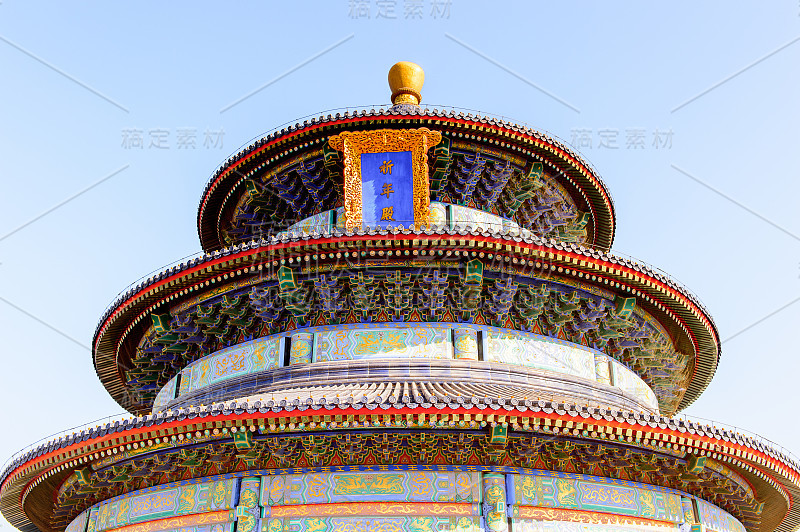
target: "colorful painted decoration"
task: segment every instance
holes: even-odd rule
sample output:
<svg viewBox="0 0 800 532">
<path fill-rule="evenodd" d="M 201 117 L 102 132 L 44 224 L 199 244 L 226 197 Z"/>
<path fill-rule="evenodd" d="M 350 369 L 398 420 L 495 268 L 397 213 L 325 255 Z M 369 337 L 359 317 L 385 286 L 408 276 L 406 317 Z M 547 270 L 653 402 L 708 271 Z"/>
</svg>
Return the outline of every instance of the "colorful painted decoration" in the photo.
<svg viewBox="0 0 800 532">
<path fill-rule="evenodd" d="M 172 317 L 160 319 L 162 333 L 152 326 L 139 345 L 133 368 L 127 371 L 130 386 L 146 397 L 154 397 L 168 383 L 176 366 L 186 360 L 197 360 L 205 351 L 215 352 L 251 337 L 261 337 L 323 323 L 336 327 L 359 322 L 365 327 L 371 324 L 400 327 L 432 320 L 458 320 L 457 326 L 474 328 L 489 325 L 525 336 L 525 331 L 582 349 L 591 348 L 635 370 L 655 394 L 661 411 L 669 414 L 679 404 L 691 375 L 687 370 L 690 357 L 675 351 L 667 334 L 648 312 L 579 283 L 553 282 L 527 283 L 524 276 L 506 275 L 490 279 L 486 275 L 497 267 L 496 261 L 477 257 L 464 262 L 456 272 L 441 265 L 412 269 L 408 261 L 388 272 L 374 269 L 338 272 L 316 271 L 321 254 L 301 268 L 280 266 L 268 276 L 245 283 L 237 280 L 225 285 L 230 291 L 211 289 L 208 296 L 192 298 L 190 306 L 183 302 L 170 309 Z M 166 390 L 156 405 L 163 406 L 170 396 Z M 630 386 L 627 395 L 640 393 L 636 386 Z M 646 394 L 639 402 L 650 403 Z"/>
<path fill-rule="evenodd" d="M 609 364 L 610 362 L 608 356 L 596 354 L 595 357 L 595 373 L 597 381 L 604 384 L 610 385 L 612 384 L 611 377 L 611 370 Z"/>
<path fill-rule="evenodd" d="M 329 210 L 314 215 L 304 219 L 290 226 L 285 232 L 290 234 L 293 233 L 308 235 L 315 232 L 320 233 L 324 231 L 329 231 L 333 225 L 334 216 L 335 210 Z"/>
<path fill-rule="evenodd" d="M 515 221 L 505 218 L 470 207 L 433 201 L 429 206 L 429 220 L 432 228 L 451 228 L 483 231 L 487 230 L 512 232 L 524 236 L 529 236 L 533 234 L 530 230 L 524 228 Z M 337 228 L 342 230 L 346 228 L 346 211 L 340 207 L 313 215 L 293 224 L 283 231 L 279 232 L 277 236 L 296 234 L 309 235 L 315 232 L 320 233 Z M 390 225 L 389 220 L 380 220 L 383 216 L 383 203 L 387 203 L 389 197 L 394 197 L 395 186 L 386 189 L 387 197 L 383 193 L 383 183 L 376 185 L 371 183 L 367 188 L 369 194 L 376 194 L 380 197 L 368 204 L 364 203 L 366 209 L 371 204 L 374 214 L 370 219 L 378 219 L 370 223 L 365 219 L 362 223 L 366 226 L 376 227 L 409 226 L 409 221 L 403 222 L 395 216 L 396 223 Z M 381 204 L 380 212 L 374 206 Z"/>
<path fill-rule="evenodd" d="M 262 532 L 437 532 L 441 531 L 464 532 L 480 532 L 478 518 L 461 517 L 457 518 L 429 516 L 402 517 L 360 516 L 358 517 L 316 517 L 280 518 L 270 519 L 262 528 Z"/>
<path fill-rule="evenodd" d="M 339 330 L 316 333 L 316 354 L 315 361 L 358 360 L 368 358 L 428 358 L 439 359 L 452 358 L 452 346 L 449 329 L 415 327 L 411 328 L 388 328 L 361 330 Z"/>
<path fill-rule="evenodd" d="M 89 515 L 90 511 L 86 510 L 79 515 L 65 528 L 65 532 L 86 532 L 88 523 Z"/>
<path fill-rule="evenodd" d="M 683 521 L 686 523 L 693 523 L 697 522 L 693 505 L 692 499 L 687 497 L 682 497 L 681 499 L 683 514 Z"/>
<path fill-rule="evenodd" d="M 180 482 L 168 488 L 147 490 L 110 499 L 77 516 L 67 527 L 68 532 L 101 532 L 123 528 L 127 532 L 152 532 L 177 529 L 199 532 L 229 532 L 234 520 L 238 531 L 247 532 L 279 525 L 339 526 L 367 523 L 381 526 L 386 516 L 400 517 L 416 532 L 415 525 L 423 521 L 405 520 L 411 517 L 434 518 L 433 522 L 461 523 L 467 531 L 481 514 L 487 530 L 503 532 L 510 517 L 515 528 L 538 530 L 575 530 L 573 522 L 606 531 L 615 524 L 621 530 L 675 529 L 678 524 L 695 522 L 692 498 L 683 493 L 650 485 L 595 476 L 513 468 L 498 468 L 490 472 L 482 466 L 337 466 L 314 470 L 292 469 L 287 473 L 212 480 L 194 483 Z M 710 504 L 698 505 L 709 530 L 744 532 L 730 514 Z M 322 439 L 310 439 L 303 444 L 309 449 L 318 448 L 323 453 L 326 445 Z M 182 461 L 187 464 L 198 458 L 186 455 Z M 355 441 L 349 435 L 341 444 Z M 442 443 L 431 441 L 432 446 L 440 447 Z M 553 453 L 542 449 L 542 456 Z M 507 441 L 491 444 L 505 446 Z M 252 452 L 240 448 L 239 453 Z"/>
<path fill-rule="evenodd" d="M 483 473 L 483 489 L 484 499 L 483 503 L 484 517 L 487 530 L 493 532 L 505 532 L 508 528 L 506 513 L 506 476 L 498 473 Z"/>
<path fill-rule="evenodd" d="M 280 525 L 285 530 L 297 530 L 296 526 L 359 526 L 364 523 L 380 527 L 401 523 L 411 532 L 417 532 L 421 523 L 448 523 L 469 531 L 481 513 L 487 530 L 502 532 L 507 529 L 507 514 L 516 530 L 647 530 L 674 529 L 681 523 L 695 523 L 693 499 L 672 490 L 594 476 L 541 471 L 520 474 L 484 471 L 403 469 L 360 471 L 355 468 L 335 468 L 336 470 L 223 479 L 196 483 L 181 483 L 165 489 L 145 491 L 115 498 L 81 513 L 66 528 L 66 532 L 100 532 L 123 529 L 127 532 L 154 532 L 162 530 L 185 530 L 195 532 L 227 532 L 235 519 L 239 531 L 269 530 Z M 697 499 L 701 522 L 712 532 L 744 532 L 744 527 L 726 511 Z M 385 521 L 388 512 L 401 521 Z"/>
<path fill-rule="evenodd" d="M 488 332 L 485 336 L 485 349 L 484 356 L 485 360 L 501 362 L 568 374 L 588 379 L 595 380 L 595 356 L 593 351 L 565 343 L 557 342 L 544 338 L 530 339 L 517 333 L 509 332 Z"/>
<path fill-rule="evenodd" d="M 188 366 L 181 373 L 180 388 L 179 395 L 184 395 L 188 393 L 234 377 L 264 371 L 278 367 L 278 339 L 273 337 L 254 340 L 230 347 L 208 356 Z"/>
<path fill-rule="evenodd" d="M 444 228 L 448 226 L 448 216 L 447 205 L 437 202 L 431 202 L 430 205 L 429 216 L 429 220 L 432 228 Z"/>
<path fill-rule="evenodd" d="M 614 385 L 617 387 L 650 405 L 658 405 L 657 399 L 654 393 L 637 375 L 627 368 L 615 361 L 612 361 L 611 364 L 613 372 Z"/>
<path fill-rule="evenodd" d="M 741 523 L 728 513 L 716 506 L 701 499 L 696 499 L 697 507 L 700 523 L 704 525 L 706 529 L 711 532 L 747 532 Z"/>
<path fill-rule="evenodd" d="M 510 223 L 517 227 L 520 227 L 513 222 L 502 217 L 469 207 L 458 205 L 448 205 L 450 213 L 451 227 L 455 228 L 472 229 L 480 231 L 488 230 L 493 231 L 500 231 L 504 228 L 504 224 Z"/>
<path fill-rule="evenodd" d="M 478 350 L 477 331 L 472 328 L 457 328 L 453 330 L 455 359 L 459 359 L 478 360 Z"/>
<path fill-rule="evenodd" d="M 655 532 L 671 530 L 677 531 L 679 529 L 675 526 L 666 526 L 655 523 L 648 525 L 635 525 L 629 524 L 613 523 L 616 519 L 606 519 L 613 524 L 560 521 L 554 521 L 519 519 L 513 521 L 513 528 L 514 532 Z M 587 521 L 593 519 L 599 520 L 598 516 L 586 516 Z M 624 518 L 618 520 L 624 522 Z"/>
<path fill-rule="evenodd" d="M 514 475 L 509 476 L 510 490 L 514 490 L 514 505 L 525 506 L 559 508 L 611 513 L 678 523 L 683 521 L 683 509 L 680 495 L 664 491 L 647 490 L 639 487 L 611 484 L 598 478 L 594 479 L 584 476 L 543 472 L 534 474 Z"/>
<path fill-rule="evenodd" d="M 238 505 L 236 511 L 237 521 L 236 532 L 253 532 L 257 530 L 258 523 L 261 516 L 261 509 L 259 506 L 259 496 L 261 488 L 261 477 L 251 477 L 242 479 L 240 488 Z"/>
<path fill-rule="evenodd" d="M 261 504 L 265 506 L 380 501 L 407 502 L 438 502 L 471 503 L 480 501 L 480 473 L 475 472 L 419 471 L 397 471 L 382 473 L 317 473 L 298 475 L 279 475 L 267 477 L 261 495 Z"/>
<path fill-rule="evenodd" d="M 100 532 L 138 523 L 198 513 L 204 513 L 232 509 L 238 484 L 237 478 L 211 482 L 178 486 L 173 488 L 120 497 L 96 507 L 92 511 L 96 518 L 94 525 L 94 532 Z"/>
<path fill-rule="evenodd" d="M 312 361 L 313 353 L 313 341 L 314 335 L 309 333 L 297 333 L 292 335 L 291 336 L 291 342 L 289 364 L 293 365 L 309 363 Z"/>
<path fill-rule="evenodd" d="M 157 394 L 153 404 L 153 411 L 157 411 L 162 407 L 167 405 L 172 400 L 176 398 L 178 389 L 176 390 L 178 378 L 177 376 L 169 380 L 167 383 Z M 183 393 L 185 393 L 189 386 L 183 388 Z"/>
<path fill-rule="evenodd" d="M 366 328 L 364 324 L 306 328 L 294 333 L 261 338 L 224 349 L 192 363 L 160 391 L 154 408 L 163 407 L 175 398 L 174 385 L 180 381 L 177 398 L 234 377 L 255 374 L 280 367 L 283 340 L 290 337 L 289 365 L 350 360 L 417 358 L 478 360 L 481 349 L 484 360 L 516 365 L 578 377 L 618 387 L 655 411 L 658 407 L 657 399 L 650 388 L 631 370 L 590 348 L 539 335 L 506 329 L 474 325 L 467 327 L 444 323 L 397 326 L 393 324 L 378 323 Z M 481 346 L 477 343 L 479 331 L 482 336 Z"/>
</svg>

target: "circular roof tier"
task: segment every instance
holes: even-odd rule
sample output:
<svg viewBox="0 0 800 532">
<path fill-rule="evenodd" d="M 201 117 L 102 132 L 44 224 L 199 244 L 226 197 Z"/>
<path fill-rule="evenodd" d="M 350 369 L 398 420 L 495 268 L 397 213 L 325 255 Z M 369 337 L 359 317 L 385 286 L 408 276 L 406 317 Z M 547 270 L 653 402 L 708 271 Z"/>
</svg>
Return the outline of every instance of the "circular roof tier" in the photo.
<svg viewBox="0 0 800 532">
<path fill-rule="evenodd" d="M 435 395 L 460 403 L 496 394 L 502 404 L 516 404 L 527 399 L 545 399 L 580 403 L 588 406 L 607 407 L 650 413 L 659 413 L 652 394 L 637 394 L 637 388 L 622 389 L 618 386 L 563 372 L 527 367 L 515 364 L 462 359 L 376 358 L 316 362 L 253 372 L 241 371 L 238 375 L 191 387 L 163 405 L 154 406 L 154 411 L 269 394 L 278 402 L 294 403 L 293 390 L 304 388 L 329 390 L 323 397 L 328 401 L 352 402 L 359 398 L 366 400 L 380 397 L 383 402 L 405 404 L 414 396 L 421 403 Z"/>
<path fill-rule="evenodd" d="M 267 135 L 224 163 L 207 185 L 197 214 L 203 253 L 130 286 L 107 308 L 94 334 L 92 349 L 95 371 L 112 398 L 137 417 L 75 431 L 15 454 L 0 473 L 0 512 L 23 532 L 146 530 L 214 524 L 215 529 L 283 530 L 283 518 L 307 514 L 304 503 L 313 503 L 313 516 L 338 515 L 350 503 L 348 517 L 391 514 L 401 492 L 388 483 L 375 499 L 373 471 L 400 484 L 423 470 L 451 476 L 414 480 L 419 485 L 470 488 L 442 498 L 438 493 L 403 504 L 407 516 L 445 515 L 437 505 L 447 502 L 461 529 L 537 518 L 542 510 L 558 510 L 552 521 L 590 522 L 599 511 L 603 523 L 674 529 L 696 523 L 711 530 L 788 531 L 800 526 L 800 463 L 763 438 L 667 417 L 689 406 L 709 385 L 720 360 L 720 336 L 710 315 L 695 296 L 663 272 L 608 252 L 614 237 L 614 207 L 603 183 L 590 166 L 560 141 L 503 120 L 419 108 L 424 72 L 416 65 L 402 61 L 391 69 L 392 109 L 328 115 Z M 370 483 L 366 506 L 343 491 L 314 501 L 289 497 L 289 487 L 343 476 Z M 558 505 L 543 504 L 544 479 L 556 486 Z M 572 499 L 591 483 L 590 499 Z M 597 507 L 596 492 L 614 503 Z"/>
<path fill-rule="evenodd" d="M 309 327 L 364 322 L 418 324 L 422 322 L 450 323 L 452 328 L 474 325 L 535 334 L 594 349 L 631 369 L 654 391 L 662 412 L 670 414 L 689 406 L 709 384 L 719 361 L 719 336 L 710 315 L 692 294 L 667 276 L 633 261 L 576 245 L 542 239 L 528 232 L 457 229 L 358 229 L 342 231 L 335 229 L 321 233 L 286 233 L 220 250 L 172 267 L 127 290 L 111 306 L 98 325 L 93 342 L 94 366 L 104 386 L 119 404 L 135 414 L 151 411 L 157 392 L 183 368 L 204 355 L 250 339 L 300 330 Z M 393 309 L 383 291 L 406 291 L 405 307 Z M 435 289 L 448 296 L 429 301 Z"/>
<path fill-rule="evenodd" d="M 0 474 L 0 509 L 11 524 L 24 532 L 64 530 L 79 515 L 102 502 L 190 483 L 191 479 L 226 478 L 338 470 L 367 465 L 392 470 L 408 462 L 426 467 L 532 473 L 548 470 L 560 475 L 589 474 L 617 484 L 635 479 L 654 489 L 679 490 L 679 494 L 715 504 L 754 532 L 790 531 L 800 524 L 800 510 L 794 502 L 800 494 L 800 464 L 761 440 L 714 427 L 655 415 L 559 402 L 524 400 L 512 403 L 500 394 L 473 395 L 461 403 L 435 389 L 426 397 L 413 396 L 403 404 L 392 403 L 379 394 L 366 394 L 349 403 L 330 397 L 334 387 L 289 389 L 283 399 L 267 395 L 198 407 L 182 408 L 94 427 L 53 440 L 18 455 Z M 396 449 L 398 452 L 358 452 L 365 449 Z"/>
<path fill-rule="evenodd" d="M 203 250 L 212 251 L 284 230 L 294 222 L 343 205 L 343 155 L 328 144 L 331 137 L 350 131 L 426 128 L 442 136 L 442 141 L 427 150 L 430 200 L 467 206 L 513 220 L 541 236 L 607 250 L 612 246 L 615 229 L 614 206 L 606 186 L 593 168 L 566 144 L 541 132 L 503 120 L 459 111 L 421 108 L 415 105 L 401 104 L 387 109 L 338 113 L 304 121 L 264 136 L 226 161 L 214 174 L 206 186 L 198 210 L 198 230 Z"/>
</svg>

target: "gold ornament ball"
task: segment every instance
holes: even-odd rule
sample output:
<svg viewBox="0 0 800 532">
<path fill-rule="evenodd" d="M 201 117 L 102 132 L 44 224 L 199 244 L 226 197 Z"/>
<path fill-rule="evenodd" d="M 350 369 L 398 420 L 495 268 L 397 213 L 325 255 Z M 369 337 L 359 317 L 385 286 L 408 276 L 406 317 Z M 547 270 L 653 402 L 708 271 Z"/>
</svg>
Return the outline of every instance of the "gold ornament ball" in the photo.
<svg viewBox="0 0 800 532">
<path fill-rule="evenodd" d="M 392 66 L 388 75 L 388 80 L 390 88 L 392 92 L 392 103 L 396 105 L 399 104 L 406 104 L 419 105 L 421 98 L 421 90 L 424 83 L 424 71 L 420 66 L 414 63 L 405 61 L 401 61 Z"/>
</svg>

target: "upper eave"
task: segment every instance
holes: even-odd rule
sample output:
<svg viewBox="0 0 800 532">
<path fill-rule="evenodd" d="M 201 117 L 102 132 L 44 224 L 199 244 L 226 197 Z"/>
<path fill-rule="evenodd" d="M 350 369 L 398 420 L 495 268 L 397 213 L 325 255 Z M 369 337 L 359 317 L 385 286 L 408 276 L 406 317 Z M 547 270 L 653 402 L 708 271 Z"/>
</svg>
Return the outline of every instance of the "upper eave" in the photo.
<svg viewBox="0 0 800 532">
<path fill-rule="evenodd" d="M 570 192 L 586 203 L 591 213 L 593 241 L 590 246 L 609 251 L 615 235 L 615 210 L 609 191 L 598 173 L 575 151 L 561 141 L 539 131 L 495 118 L 426 108 L 414 113 L 408 111 L 406 105 L 400 109 L 376 110 L 322 116 L 268 134 L 226 160 L 212 176 L 204 189 L 198 209 L 197 221 L 199 238 L 204 251 L 218 250 L 225 246 L 221 239 L 224 207 L 236 191 L 255 171 L 297 155 L 301 151 L 309 148 L 309 142 L 354 129 L 376 129 L 382 127 L 426 127 L 438 131 L 449 130 L 495 147 L 519 151 L 524 155 L 542 157 L 560 170 L 558 177 Z"/>
</svg>

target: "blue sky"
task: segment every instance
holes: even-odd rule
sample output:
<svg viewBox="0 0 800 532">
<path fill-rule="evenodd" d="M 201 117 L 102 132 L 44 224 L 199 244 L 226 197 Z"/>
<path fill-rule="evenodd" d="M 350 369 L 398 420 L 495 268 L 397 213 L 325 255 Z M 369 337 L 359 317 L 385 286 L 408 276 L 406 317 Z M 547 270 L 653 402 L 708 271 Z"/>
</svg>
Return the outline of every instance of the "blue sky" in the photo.
<svg viewBox="0 0 800 532">
<path fill-rule="evenodd" d="M 800 3 L 796 0 L 744 3 L 716 2 L 487 2 L 412 0 L 353 2 L 48 2 L 1 0 L 0 5 L 0 335 L 2 342 L 0 459 L 53 432 L 121 411 L 96 381 L 88 348 L 98 318 L 117 293 L 139 277 L 199 250 L 195 212 L 205 181 L 220 163 L 253 137 L 303 116 L 346 106 L 359 108 L 388 103 L 387 69 L 398 60 L 417 61 L 427 72 L 422 104 L 456 106 L 510 117 L 574 143 L 605 179 L 617 207 L 617 235 L 613 249 L 664 269 L 700 297 L 715 318 L 725 345 L 715 381 L 687 413 L 749 429 L 800 453 L 800 435 L 795 412 L 800 361 L 796 331 L 800 313 L 799 109 L 797 87 L 800 58 Z"/>
</svg>

